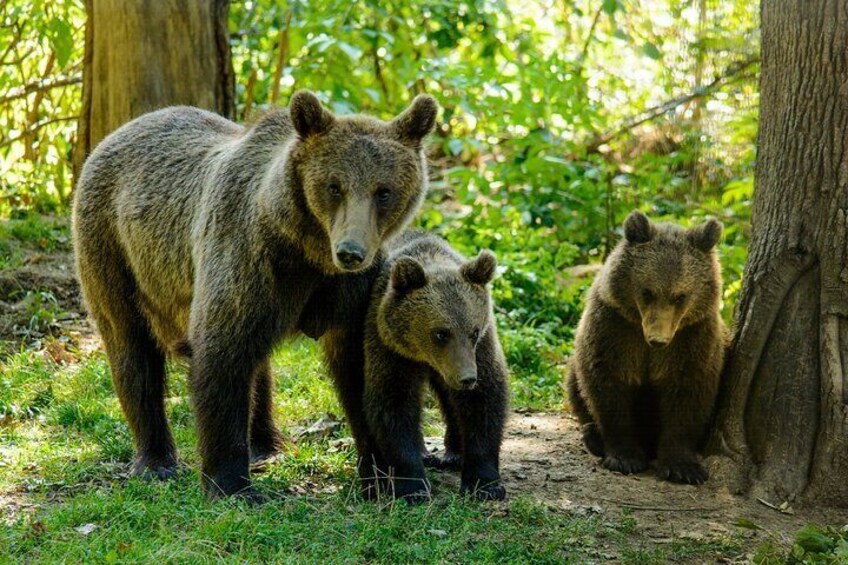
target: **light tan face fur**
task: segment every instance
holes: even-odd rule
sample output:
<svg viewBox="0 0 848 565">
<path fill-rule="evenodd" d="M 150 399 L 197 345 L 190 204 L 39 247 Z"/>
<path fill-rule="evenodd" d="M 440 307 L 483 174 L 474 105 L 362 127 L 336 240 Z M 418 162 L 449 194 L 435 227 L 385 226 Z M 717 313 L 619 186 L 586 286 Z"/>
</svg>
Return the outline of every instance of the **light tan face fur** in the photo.
<svg viewBox="0 0 848 565">
<path fill-rule="evenodd" d="M 721 235 L 721 224 L 713 219 L 688 229 L 672 224 L 654 224 L 639 212 L 633 212 L 624 223 L 626 239 L 615 250 L 614 269 L 606 274 L 609 281 L 610 297 L 630 320 L 640 323 L 645 341 L 653 347 L 664 347 L 671 343 L 680 329 L 697 321 L 717 307 L 720 289 L 716 284 L 718 264 L 714 249 Z"/>
<path fill-rule="evenodd" d="M 641 292 L 637 302 L 641 317 L 643 333 L 646 341 L 653 346 L 665 346 L 671 342 L 678 330 L 681 321 L 685 316 L 687 308 L 687 294 L 682 291 L 669 293 L 665 292 L 660 293 L 644 288 Z"/>
<path fill-rule="evenodd" d="M 479 257 L 460 266 L 424 266 L 413 258 L 399 258 L 393 266 L 390 285 L 380 309 L 380 334 L 390 347 L 403 356 L 427 364 L 437 372 L 448 387 L 458 390 L 475 388 L 477 381 L 476 349 L 491 323 L 491 308 L 490 295 L 486 285 L 495 273 L 496 261 L 491 253 L 483 252 Z"/>
<path fill-rule="evenodd" d="M 294 153 L 306 203 L 313 216 L 326 232 L 334 266 L 341 272 L 352 272 L 368 268 L 384 240 L 403 228 L 412 216 L 423 198 L 427 186 L 426 165 L 421 146 L 422 139 L 433 129 L 437 107 L 433 99 L 426 96 L 416 98 L 409 108 L 393 120 L 387 122 L 363 116 L 336 117 L 322 107 L 315 95 L 298 93 L 292 101 L 291 118 L 300 137 Z"/>
</svg>

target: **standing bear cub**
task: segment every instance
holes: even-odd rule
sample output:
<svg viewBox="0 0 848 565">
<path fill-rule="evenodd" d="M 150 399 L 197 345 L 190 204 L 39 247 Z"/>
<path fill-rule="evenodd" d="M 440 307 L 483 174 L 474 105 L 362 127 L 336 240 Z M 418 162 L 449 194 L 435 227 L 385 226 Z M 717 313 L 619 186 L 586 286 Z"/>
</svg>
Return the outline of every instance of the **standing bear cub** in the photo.
<svg viewBox="0 0 848 565">
<path fill-rule="evenodd" d="M 583 438 L 589 452 L 602 458 L 605 468 L 626 474 L 642 472 L 655 457 L 658 476 L 677 483 L 702 484 L 709 475 L 698 459 L 712 413 L 724 360 L 725 328 L 719 314 L 721 282 L 719 266 L 714 248 L 720 238 L 721 224 L 713 219 L 687 230 L 671 224 L 654 224 L 643 214 L 634 210 L 624 223 L 625 239 L 612 251 L 591 288 L 576 335 L 568 388 L 571 404 L 583 429 Z"/>
<path fill-rule="evenodd" d="M 268 357 L 277 341 L 317 327 L 344 327 L 345 309 L 325 310 L 340 319 L 316 321 L 306 305 L 325 301 L 348 305 L 368 302 L 367 269 L 376 270 L 384 241 L 403 229 L 415 213 L 427 189 L 427 171 L 421 140 L 433 129 L 437 108 L 434 98 L 420 95 L 405 112 L 388 122 L 364 116 L 334 116 L 308 91 L 294 94 L 289 109 L 269 112 L 248 129 L 209 112 L 189 107 L 168 108 L 141 116 L 106 137 L 87 159 L 76 189 L 73 224 L 78 273 L 86 301 L 104 341 L 116 390 L 137 447 L 133 474 L 167 478 L 177 471 L 177 454 L 165 413 L 165 356 L 170 353 L 191 354 L 189 382 L 197 423 L 204 490 L 212 497 L 237 493 L 252 499 L 261 498 L 250 488 L 249 461 L 273 453 L 280 440 L 272 419 L 271 384 Z M 361 427 L 361 383 L 336 382 L 353 426 Z M 360 289 L 361 296 L 337 296 L 334 288 Z M 337 381 L 360 374 L 333 367 Z M 340 285 L 352 277 L 363 283 Z"/>
<path fill-rule="evenodd" d="M 466 260 L 438 237 L 409 232 L 395 244 L 376 282 L 367 315 L 365 333 L 365 384 L 364 409 L 372 439 L 372 453 L 362 454 L 375 472 L 367 495 L 384 488 L 393 497 L 419 502 L 429 495 L 429 484 L 425 477 L 421 425 L 422 398 L 425 384 L 429 384 L 437 396 L 446 424 L 446 463 L 461 463 L 461 490 L 483 499 L 503 499 L 506 491 L 500 482 L 499 459 L 508 400 L 507 367 L 496 332 L 488 284 L 494 276 L 497 261 L 492 253 L 484 250 L 473 260 Z"/>
</svg>

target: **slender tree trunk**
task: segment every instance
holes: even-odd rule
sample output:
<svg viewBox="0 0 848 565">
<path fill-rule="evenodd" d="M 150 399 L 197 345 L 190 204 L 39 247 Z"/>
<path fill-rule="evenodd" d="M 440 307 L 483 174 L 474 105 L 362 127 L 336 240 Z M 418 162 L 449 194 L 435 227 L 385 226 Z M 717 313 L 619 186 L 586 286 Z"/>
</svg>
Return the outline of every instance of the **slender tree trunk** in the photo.
<svg viewBox="0 0 848 565">
<path fill-rule="evenodd" d="M 761 9 L 762 37 L 761 112 L 753 217 L 753 235 L 736 317 L 737 325 L 727 366 L 714 432 L 710 442 L 715 474 L 736 490 L 773 501 L 797 501 L 848 506 L 848 4 L 843 0 L 763 0 Z"/>
<path fill-rule="evenodd" d="M 228 0 L 86 0 L 87 17 L 84 62 L 83 101 L 74 156 L 74 173 L 78 173 L 85 158 L 100 140 L 122 124 L 146 112 L 170 105 L 185 104 L 209 109 L 228 117 L 234 115 L 234 80 L 231 62 L 227 28 Z"/>
</svg>

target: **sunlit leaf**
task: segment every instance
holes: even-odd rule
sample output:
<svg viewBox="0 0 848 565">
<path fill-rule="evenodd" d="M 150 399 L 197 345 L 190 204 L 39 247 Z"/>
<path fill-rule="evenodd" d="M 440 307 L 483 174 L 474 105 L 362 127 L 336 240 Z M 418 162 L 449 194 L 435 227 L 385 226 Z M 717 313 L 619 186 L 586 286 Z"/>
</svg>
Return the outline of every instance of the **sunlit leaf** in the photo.
<svg viewBox="0 0 848 565">
<path fill-rule="evenodd" d="M 642 53 L 654 60 L 658 60 L 662 58 L 662 54 L 655 44 L 650 42 L 645 42 L 642 47 Z"/>
</svg>

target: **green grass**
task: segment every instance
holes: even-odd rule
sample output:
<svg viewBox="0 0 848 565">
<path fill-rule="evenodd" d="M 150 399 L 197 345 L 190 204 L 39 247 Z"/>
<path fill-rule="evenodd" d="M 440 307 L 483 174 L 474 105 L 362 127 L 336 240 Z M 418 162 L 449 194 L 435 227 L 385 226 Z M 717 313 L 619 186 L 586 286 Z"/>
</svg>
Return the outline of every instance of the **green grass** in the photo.
<svg viewBox="0 0 848 565">
<path fill-rule="evenodd" d="M 0 562 L 105 562 L 110 563 L 239 561 L 244 562 L 399 562 L 424 561 L 578 563 L 616 558 L 629 563 L 651 563 L 736 553 L 734 545 L 685 542 L 656 547 L 635 535 L 632 516 L 575 515 L 549 508 L 532 498 L 518 497 L 504 503 L 484 504 L 458 497 L 455 482 L 433 472 L 435 498 L 428 504 L 412 508 L 403 503 L 361 501 L 357 493 L 353 451 L 333 441 L 348 432 L 343 428 L 337 436 L 304 439 L 256 478 L 257 487 L 271 497 L 271 502 L 254 508 L 237 501 L 206 502 L 200 493 L 193 421 L 187 395 L 184 367 L 172 366 L 168 406 L 181 456 L 190 467 L 169 483 L 148 483 L 124 477 L 132 452 L 131 438 L 112 389 L 109 370 L 103 354 L 96 353 L 73 365 L 56 365 L 37 352 L 23 351 L 7 357 L 0 367 L 0 497 L 36 505 L 28 510 L 14 505 L 0 511 L 8 526 L 0 531 Z M 277 420 L 285 431 L 310 423 L 328 413 L 341 414 L 314 343 L 304 340 L 287 345 L 274 356 Z M 428 408 L 428 434 L 442 431 L 433 407 Z"/>
<path fill-rule="evenodd" d="M 70 234 L 68 218 L 63 216 L 46 216 L 31 212 L 21 212 L 9 220 L 0 223 L 0 267 L 5 268 L 4 262 L 13 254 L 14 247 L 11 243 L 21 244 L 44 251 L 63 250 L 70 250 Z"/>
</svg>

